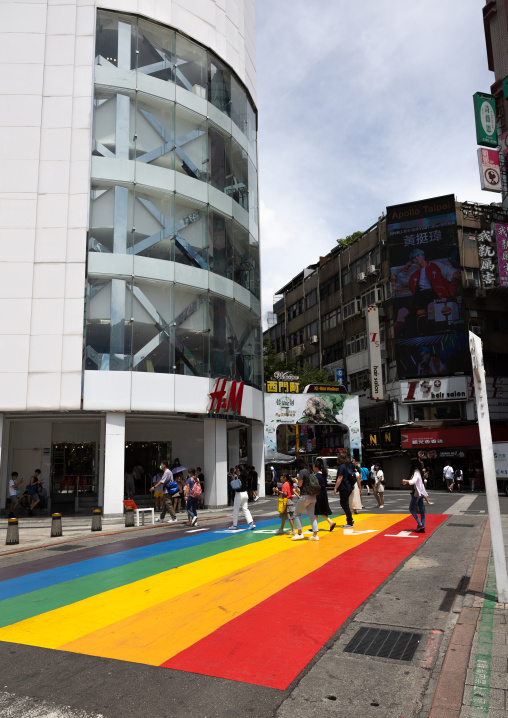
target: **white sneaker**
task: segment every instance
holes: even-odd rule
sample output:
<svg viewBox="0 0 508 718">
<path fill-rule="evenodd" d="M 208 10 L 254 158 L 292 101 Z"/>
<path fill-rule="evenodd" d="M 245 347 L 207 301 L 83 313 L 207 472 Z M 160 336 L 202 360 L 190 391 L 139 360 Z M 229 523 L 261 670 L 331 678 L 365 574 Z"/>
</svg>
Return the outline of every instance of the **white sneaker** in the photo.
<svg viewBox="0 0 508 718">
<path fill-rule="evenodd" d="M 159 517 L 155 519 L 155 522 L 159 523 L 163 523 L 163 519 L 162 521 L 160 517 Z"/>
<path fill-rule="evenodd" d="M 257 502 L 259 498 L 257 495 L 255 498 L 254 496 L 254 502 Z"/>
<path fill-rule="evenodd" d="M 309 540 L 315 541 L 319 541 L 319 536 L 315 535 L 312 535 Z"/>
<path fill-rule="evenodd" d="M 301 540 L 305 540 L 305 538 L 303 534 L 297 534 L 290 539 L 294 541 Z"/>
<path fill-rule="evenodd" d="M 276 533 L 276 535 L 284 535 L 285 533 L 285 531 L 283 529 L 279 529 Z"/>
<path fill-rule="evenodd" d="M 237 526 L 232 526 L 228 528 L 228 530 L 233 531 L 239 530 Z"/>
<path fill-rule="evenodd" d="M 254 530 L 256 527 L 257 526 L 253 523 L 252 523 L 249 528 L 251 529 L 249 530 Z"/>
<path fill-rule="evenodd" d="M 166 522 L 168 523 L 176 523 L 177 521 L 177 519 L 175 518 L 173 519 L 171 519 Z"/>
</svg>

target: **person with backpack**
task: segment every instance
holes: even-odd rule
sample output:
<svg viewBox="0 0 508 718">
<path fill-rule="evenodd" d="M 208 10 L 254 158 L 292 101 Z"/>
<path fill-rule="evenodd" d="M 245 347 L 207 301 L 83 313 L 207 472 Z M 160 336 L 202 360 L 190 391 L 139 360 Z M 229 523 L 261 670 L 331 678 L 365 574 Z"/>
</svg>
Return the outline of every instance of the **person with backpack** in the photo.
<svg viewBox="0 0 508 718">
<path fill-rule="evenodd" d="M 248 507 L 248 476 L 244 468 L 240 466 L 238 474 L 231 482 L 231 488 L 234 493 L 233 516 L 233 524 L 228 530 L 238 530 L 238 519 L 240 508 L 242 511 L 246 521 L 249 525 L 250 530 L 252 530 L 256 527 L 253 520 L 252 516 Z"/>
<path fill-rule="evenodd" d="M 200 482 L 196 475 L 196 471 L 193 467 L 188 470 L 189 476 L 184 484 L 184 489 L 186 500 L 186 508 L 189 518 L 189 524 L 195 526 L 197 522 L 197 510 L 200 498 L 202 494 L 202 490 Z"/>
<path fill-rule="evenodd" d="M 339 467 L 337 474 L 337 480 L 334 489 L 335 496 L 339 491 L 340 504 L 346 516 L 347 524 L 344 526 L 348 528 L 353 528 L 354 523 L 349 503 L 349 498 L 353 490 L 354 485 L 356 481 L 356 472 L 351 461 L 345 460 Z"/>
<path fill-rule="evenodd" d="M 317 478 L 314 473 L 310 474 L 303 459 L 299 458 L 295 462 L 296 469 L 299 470 L 297 481 L 300 492 L 300 497 L 295 510 L 295 523 L 299 532 L 290 539 L 295 541 L 304 539 L 301 515 L 305 509 L 308 515 L 312 528 L 313 534 L 309 540 L 319 541 L 318 532 L 318 525 L 315 513 L 315 507 L 317 495 L 321 492 L 321 486 Z"/>
<path fill-rule="evenodd" d="M 459 468 L 457 468 L 454 473 L 455 482 L 456 482 L 459 494 L 460 493 L 462 493 L 463 477 L 463 471 Z"/>
<path fill-rule="evenodd" d="M 172 498 L 172 492 L 170 492 L 170 485 L 176 483 L 174 481 L 172 472 L 168 469 L 168 464 L 166 460 L 161 460 L 160 469 L 163 473 L 162 476 L 158 482 L 153 484 L 148 491 L 153 492 L 161 485 L 163 489 L 163 508 L 161 514 L 154 522 L 162 523 L 167 512 L 171 517 L 168 521 L 168 523 L 175 523 L 177 520 L 173 507 Z"/>
<path fill-rule="evenodd" d="M 413 532 L 420 533 L 425 533 L 425 517 L 424 498 L 427 494 L 422 478 L 422 466 L 419 458 L 413 457 L 411 461 L 410 473 L 407 479 L 403 479 L 402 483 L 413 486 L 409 508 L 410 512 L 417 522 L 417 529 Z M 418 513 L 420 517 L 418 520 Z"/>
<path fill-rule="evenodd" d="M 449 462 L 448 462 L 443 469 L 443 482 L 447 482 L 446 483 L 447 490 L 451 493 L 453 492 L 454 480 L 454 471 Z"/>
</svg>

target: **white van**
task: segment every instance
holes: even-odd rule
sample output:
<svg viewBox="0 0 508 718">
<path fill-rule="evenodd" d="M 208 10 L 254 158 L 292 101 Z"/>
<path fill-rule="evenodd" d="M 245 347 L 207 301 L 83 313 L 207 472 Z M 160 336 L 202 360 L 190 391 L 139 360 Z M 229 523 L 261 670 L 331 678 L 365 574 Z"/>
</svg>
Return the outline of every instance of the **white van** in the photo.
<svg viewBox="0 0 508 718">
<path fill-rule="evenodd" d="M 338 460 L 338 456 L 327 456 L 325 457 L 319 457 L 323 462 L 324 467 L 326 468 L 328 473 L 327 480 L 327 485 L 330 487 L 334 487 L 337 479 L 337 474 L 339 466 Z"/>
</svg>

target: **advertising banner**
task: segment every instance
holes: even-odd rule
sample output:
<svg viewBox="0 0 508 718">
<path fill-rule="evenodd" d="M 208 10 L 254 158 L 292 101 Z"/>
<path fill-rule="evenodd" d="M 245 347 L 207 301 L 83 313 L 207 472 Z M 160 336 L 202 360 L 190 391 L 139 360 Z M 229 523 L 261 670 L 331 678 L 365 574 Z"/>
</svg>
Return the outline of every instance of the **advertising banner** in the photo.
<svg viewBox="0 0 508 718">
<path fill-rule="evenodd" d="M 479 271 L 481 279 L 482 287 L 487 288 L 494 287 L 496 283 L 497 261 L 497 257 L 496 244 L 493 232 L 488 230 L 484 230 L 477 235 L 477 247 L 479 259 Z"/>
<path fill-rule="evenodd" d="M 361 451 L 360 417 L 359 412 L 359 400 L 357 396 L 341 394 L 273 394 L 265 393 L 264 397 L 265 407 L 265 444 L 267 449 L 277 450 L 277 440 L 276 429 L 279 424 L 319 425 L 341 425 L 349 430 L 349 447 L 352 452 L 355 448 Z"/>
<path fill-rule="evenodd" d="M 502 223 L 495 223 L 494 226 L 498 259 L 499 277 L 500 287 L 508 287 L 508 224 Z"/>
<path fill-rule="evenodd" d="M 481 189 L 487 191 L 498 192 L 502 192 L 500 165 L 498 151 L 479 148 L 477 152 L 480 175 Z"/>
<path fill-rule="evenodd" d="M 444 377 L 441 379 L 434 379 L 406 381 L 400 381 L 401 399 L 402 403 L 436 402 L 465 401 L 469 398 L 469 392 L 466 377 Z"/>
<path fill-rule="evenodd" d="M 502 134 L 501 135 L 499 139 L 502 152 L 503 156 L 508 154 L 508 132 L 506 132 Z"/>
<path fill-rule="evenodd" d="M 461 274 L 454 195 L 440 197 L 387 208 L 387 239 L 389 255 L 391 290 L 394 310 L 394 329 L 398 375 L 400 379 L 422 377 L 443 376 L 470 371 L 467 330 L 464 320 L 461 291 Z"/>
<path fill-rule="evenodd" d="M 495 103 L 495 99 L 493 95 L 478 92 L 473 95 L 476 127 L 477 144 L 486 147 L 497 147 L 498 142 Z"/>
<path fill-rule="evenodd" d="M 367 320 L 368 346 L 371 381 L 371 398 L 374 400 L 382 400 L 384 396 L 382 377 L 380 329 L 379 328 L 379 313 L 377 305 L 371 305 L 367 307 Z"/>
</svg>

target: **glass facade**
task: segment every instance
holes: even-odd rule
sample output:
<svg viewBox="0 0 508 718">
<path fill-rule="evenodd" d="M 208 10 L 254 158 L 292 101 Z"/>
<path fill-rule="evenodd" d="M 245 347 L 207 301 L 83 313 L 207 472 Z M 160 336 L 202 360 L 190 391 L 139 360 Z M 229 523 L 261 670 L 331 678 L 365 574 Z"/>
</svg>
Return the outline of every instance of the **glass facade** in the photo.
<svg viewBox="0 0 508 718">
<path fill-rule="evenodd" d="M 243 381 L 261 389 L 260 269 L 259 265 L 256 135 L 257 113 L 241 82 L 217 56 L 175 31 L 140 18 L 98 10 L 97 21 L 92 151 L 85 369 L 107 371 L 141 371 L 219 377 Z"/>
</svg>

